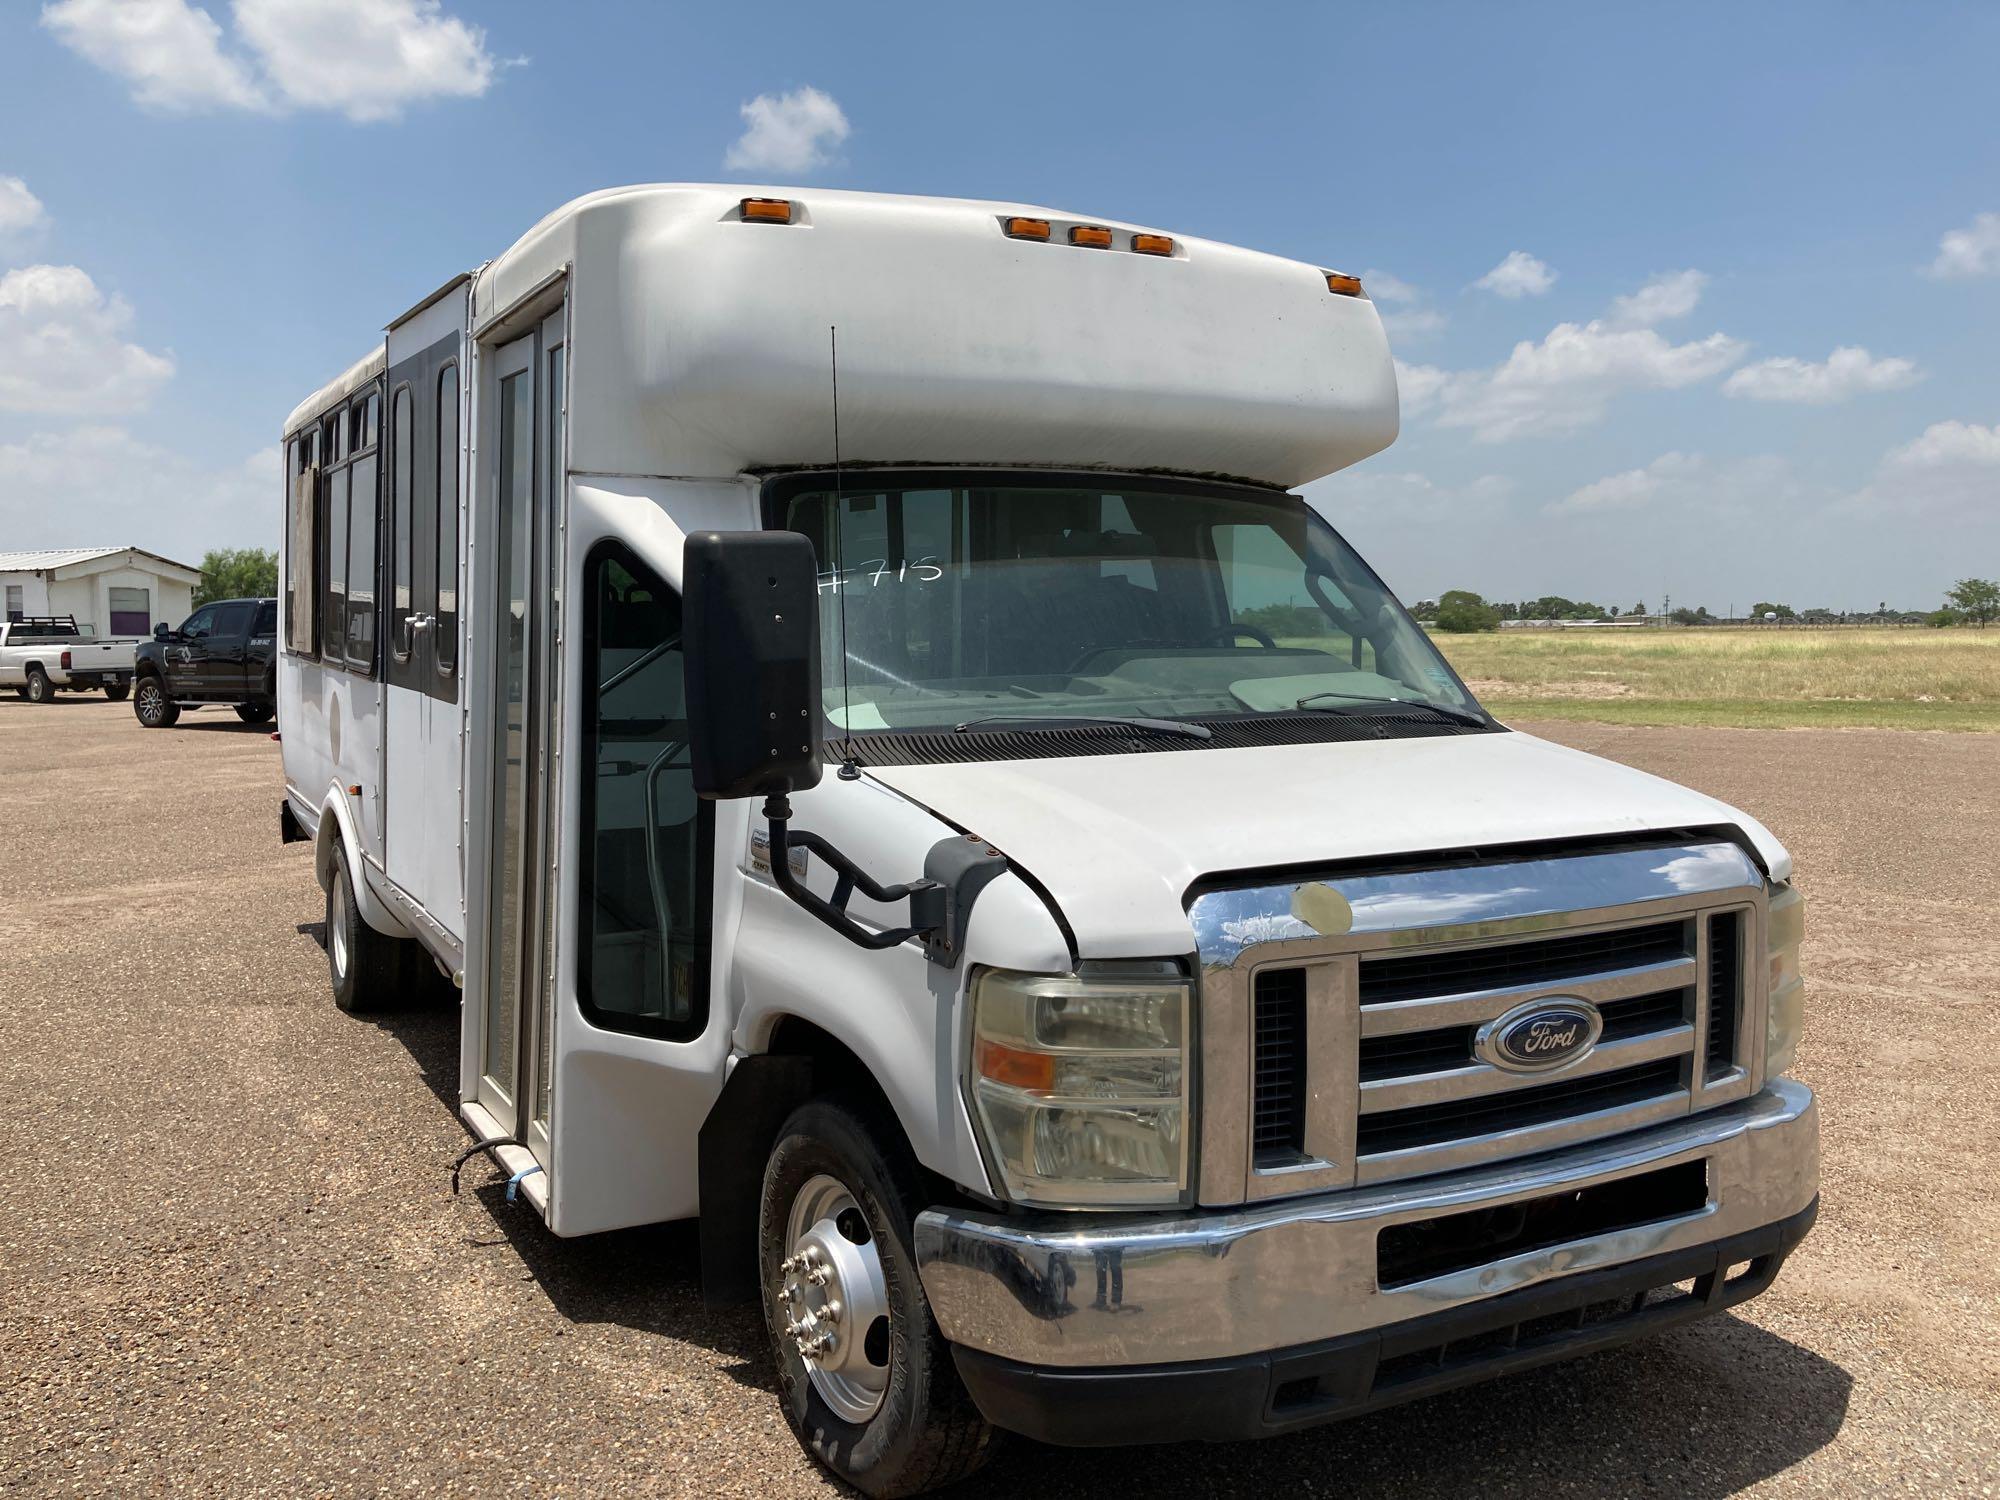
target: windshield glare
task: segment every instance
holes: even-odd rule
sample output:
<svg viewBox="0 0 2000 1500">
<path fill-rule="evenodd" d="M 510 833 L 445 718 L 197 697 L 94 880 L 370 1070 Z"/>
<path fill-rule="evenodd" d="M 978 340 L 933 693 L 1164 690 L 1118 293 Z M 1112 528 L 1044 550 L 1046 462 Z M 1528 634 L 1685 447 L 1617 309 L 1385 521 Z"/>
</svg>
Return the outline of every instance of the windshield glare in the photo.
<svg viewBox="0 0 2000 1500">
<path fill-rule="evenodd" d="M 1366 699 L 1426 701 L 1463 710 L 1475 707 L 1430 641 L 1321 517 L 1297 497 L 997 482 L 963 487 L 845 488 L 794 494 L 786 505 L 786 526 L 811 537 L 819 553 L 825 707 L 834 726 L 855 731 L 934 728 L 985 720 L 1071 716 L 1194 719 L 1299 712 L 1302 707 L 1367 713 Z"/>
</svg>

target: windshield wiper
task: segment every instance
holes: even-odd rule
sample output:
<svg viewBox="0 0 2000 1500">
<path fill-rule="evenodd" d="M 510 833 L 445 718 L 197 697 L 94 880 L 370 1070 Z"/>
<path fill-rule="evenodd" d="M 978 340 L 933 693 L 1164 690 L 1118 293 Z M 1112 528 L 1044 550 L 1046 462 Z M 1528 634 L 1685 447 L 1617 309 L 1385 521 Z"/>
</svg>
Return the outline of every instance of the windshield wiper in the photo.
<svg viewBox="0 0 2000 1500">
<path fill-rule="evenodd" d="M 1331 712 L 1342 711 L 1321 703 L 1320 700 L 1337 699 L 1355 703 L 1390 705 L 1403 708 L 1423 709 L 1472 727 L 1487 728 L 1487 719 L 1471 712 L 1421 699 L 1409 699 L 1345 693 L 1337 691 L 1321 691 L 1297 699 L 1295 707 L 1306 710 L 1319 709 Z"/>
<path fill-rule="evenodd" d="M 954 733 L 967 733 L 983 725 L 1003 725 L 1008 727 L 1052 729 L 1080 725 L 1105 725 L 1133 729 L 1151 733 L 1206 740 L 1212 738 L 1212 730 L 1200 724 L 1166 719 L 1101 715 L 1020 715 L 994 714 L 962 722 L 954 726 Z"/>
</svg>

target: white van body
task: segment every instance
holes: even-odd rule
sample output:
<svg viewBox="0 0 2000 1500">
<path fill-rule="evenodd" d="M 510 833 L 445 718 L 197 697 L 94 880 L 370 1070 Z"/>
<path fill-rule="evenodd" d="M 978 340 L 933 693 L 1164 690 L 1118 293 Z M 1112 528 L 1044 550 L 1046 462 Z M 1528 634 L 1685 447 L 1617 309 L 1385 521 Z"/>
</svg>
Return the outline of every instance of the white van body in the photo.
<svg viewBox="0 0 2000 1500">
<path fill-rule="evenodd" d="M 764 824 L 749 801 L 696 802 L 664 731 L 603 707 L 649 656 L 619 632 L 678 597 L 689 535 L 760 531 L 820 505 L 835 536 L 900 519 L 912 494 L 953 495 L 953 526 L 1004 513 L 1009 485 L 1051 507 L 1094 487 L 1171 514 L 1177 494 L 1305 518 L 1293 489 L 1384 449 L 1397 435 L 1395 370 L 1375 307 L 1319 266 L 1036 207 L 813 190 L 651 185 L 582 197 L 390 325 L 384 342 L 290 417 L 280 687 L 287 836 L 314 840 L 321 879 L 377 938 L 417 943 L 462 988 L 461 1116 L 558 1236 L 700 1216 L 711 1289 L 796 1299 L 751 1261 L 758 1183 L 785 1112 L 831 1084 L 873 1099 L 937 1194 L 910 1231 L 929 1309 L 984 1417 L 1062 1443 L 1278 1431 L 1436 1388 L 1387 1380 L 1396 1331 L 1443 1346 L 1505 1294 L 1524 1299 L 1651 1267 L 1664 1285 L 1748 1261 L 1756 1278 L 1702 1282 L 1705 1309 L 1761 1290 L 1817 1203 L 1817 1129 L 1810 1093 L 1780 1076 L 1797 1031 L 1790 857 L 1757 821 L 1702 794 L 1494 725 L 1440 662 L 1426 669 L 1444 706 L 1425 715 L 1381 688 L 1422 640 L 1385 591 L 1350 633 L 1353 678 L 1383 718 L 1313 717 L 1325 661 L 1257 626 L 1224 628 L 1298 664 L 1238 693 L 1284 733 L 1223 716 L 1209 741 L 1049 754 L 1023 731 L 983 757 L 975 725 L 943 723 L 930 754 L 875 707 L 835 696 L 868 652 L 828 645 L 826 755 L 855 764 L 794 797 L 796 823 L 884 882 L 915 879 L 955 840 L 1005 863 L 964 907 L 950 954 L 917 939 L 871 951 L 809 916 L 773 882 Z M 1139 963 L 1185 987 L 1172 1184 L 1025 1191 L 998 1166 L 969 1011 L 984 976 L 1130 974 Z M 1588 1017 L 1590 1036 L 1553 1071 L 1513 1070 L 1486 1032 L 1552 996 Z M 1496 944 L 1513 965 L 1467 989 L 1371 1003 L 1368 976 L 1421 950 L 1472 973 Z M 820 560 L 826 629 L 845 627 L 851 596 L 956 565 L 903 558 Z M 1057 534 L 1049 576 L 1078 545 L 1128 550 L 1091 576 L 1125 598 L 1152 568 L 1136 528 Z M 1517 1206 L 1530 1226 L 1565 1194 L 1587 1217 L 1456 1254 L 1465 1212 Z M 897 925 L 900 910 L 837 887 L 829 861 L 794 848 L 791 868 L 870 930 Z M 1386 1227 L 1427 1225 L 1410 1267 L 1447 1269 L 1396 1283 L 1375 1257 Z M 1641 1213 L 1602 1186 L 1646 1173 L 1689 1199 Z M 1471 1054 L 1411 1072 L 1381 1040 L 1408 1034 Z M 1598 1345 L 1582 1337 L 1444 1373 L 1453 1381 Z M 1263 1051 L 1286 1011 L 1281 971 L 1301 978 L 1292 1056 Z M 671 828 L 703 856 L 678 888 L 653 836 Z M 837 1414 L 842 1388 L 780 1309 L 772 1336 L 792 1335 Z M 814 1451 L 876 1494 L 916 1487 L 898 1477 Z M 1294 1098 L 1264 1099 L 1265 1064 L 1306 1069 Z M 1134 1402 L 1133 1372 L 1179 1365 L 1179 1384 Z M 1617 936 L 1636 922 L 1660 948 L 1621 961 Z M 1217 654 L 1212 640 L 1157 648 L 1176 662 Z M 1022 623 L 966 616 L 962 640 Z"/>
</svg>

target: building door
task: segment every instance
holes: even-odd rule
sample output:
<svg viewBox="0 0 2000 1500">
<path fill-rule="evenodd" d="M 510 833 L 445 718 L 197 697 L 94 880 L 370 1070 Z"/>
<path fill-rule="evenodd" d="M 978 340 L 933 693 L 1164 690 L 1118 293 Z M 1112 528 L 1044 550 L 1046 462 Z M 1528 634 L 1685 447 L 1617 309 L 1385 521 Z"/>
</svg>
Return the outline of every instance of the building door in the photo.
<svg viewBox="0 0 2000 1500">
<path fill-rule="evenodd" d="M 557 547 L 560 534 L 563 364 L 562 321 L 559 314 L 496 352 L 488 368 L 481 438 L 489 458 L 480 471 L 491 492 L 490 522 L 480 532 L 491 540 L 494 587 L 474 626 L 489 673 L 490 793 L 482 1027 L 478 1101 L 546 1164 L 549 1153 L 549 1016 L 553 929 L 549 826 L 555 802 L 551 726 L 559 720 L 560 683 L 551 647 L 559 604 Z"/>
</svg>

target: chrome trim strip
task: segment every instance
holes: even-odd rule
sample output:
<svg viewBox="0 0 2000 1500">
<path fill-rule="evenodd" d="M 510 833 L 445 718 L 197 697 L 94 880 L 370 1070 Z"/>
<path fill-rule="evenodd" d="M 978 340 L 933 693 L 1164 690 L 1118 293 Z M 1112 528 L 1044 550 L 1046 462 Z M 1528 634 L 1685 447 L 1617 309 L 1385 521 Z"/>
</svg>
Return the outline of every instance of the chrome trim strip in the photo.
<svg viewBox="0 0 2000 1500">
<path fill-rule="evenodd" d="M 1287 1347 L 1389 1325 L 1584 1270 L 1696 1246 L 1781 1220 L 1806 1208 L 1818 1190 L 1818 1125 L 1814 1097 L 1802 1084 L 1780 1079 L 1755 1097 L 1712 1112 L 1521 1162 L 1485 1166 L 1455 1174 L 1222 1211 L 1135 1216 L 1040 1215 L 1029 1218 L 937 1208 L 918 1215 L 914 1237 L 919 1274 L 942 1332 L 953 1342 L 1031 1364 L 1066 1367 L 1121 1366 L 1225 1357 Z M 1471 1208 L 1497 1207 L 1702 1158 L 1709 1163 L 1710 1204 L 1703 1212 L 1503 1258 L 1434 1279 L 1382 1290 L 1377 1279 L 1377 1237 L 1384 1226 Z M 1095 1271 L 1115 1270 L 1108 1302 L 1094 1302 Z"/>
<path fill-rule="evenodd" d="M 1361 1155 L 1354 1176 L 1358 1184 L 1374 1184 L 1460 1169 L 1562 1147 L 1688 1116 L 1689 1096 L 1685 1089 L 1675 1089 L 1652 1098 L 1611 1108 L 1567 1116 L 1557 1121 L 1422 1147 Z"/>
<path fill-rule="evenodd" d="M 1467 1067 L 1361 1083 L 1359 1113 L 1366 1115 L 1468 1098 L 1501 1097 L 1506 1093 L 1599 1074 L 1688 1053 L 1693 1047 L 1694 1027 L 1683 1023 L 1659 1032 L 1597 1045 L 1587 1054 L 1564 1067 L 1538 1072 L 1514 1073 L 1483 1063 Z"/>
<path fill-rule="evenodd" d="M 1696 984 L 1699 971 L 1695 958 L 1691 957 L 1591 974 L 1559 982 L 1466 992 L 1445 997 L 1384 1002 L 1361 1007 L 1361 1034 L 1364 1038 L 1434 1030 L 1445 1026 L 1484 1023 L 1531 999 L 1560 996 L 1580 998 L 1601 1005 Z"/>
</svg>

